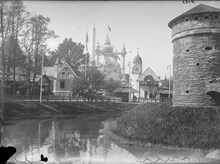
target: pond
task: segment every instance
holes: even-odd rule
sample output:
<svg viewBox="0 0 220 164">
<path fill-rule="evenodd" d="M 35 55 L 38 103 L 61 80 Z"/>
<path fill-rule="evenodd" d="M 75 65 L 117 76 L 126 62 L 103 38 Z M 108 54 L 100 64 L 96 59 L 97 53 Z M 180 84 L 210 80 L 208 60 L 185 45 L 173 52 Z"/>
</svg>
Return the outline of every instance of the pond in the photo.
<svg viewBox="0 0 220 164">
<path fill-rule="evenodd" d="M 46 163 L 44 162 L 40 162 L 41 153 L 49 159 L 47 163 L 68 164 L 97 164 L 102 163 L 106 164 L 121 163 L 176 163 L 190 163 L 205 162 L 216 163 L 220 161 L 204 157 L 208 153 L 204 151 L 180 151 L 168 150 L 160 148 L 150 148 L 134 146 L 126 146 L 112 141 L 109 137 L 102 134 L 102 130 L 104 125 L 115 119 L 117 116 L 101 115 L 77 115 L 79 116 L 64 117 L 60 117 L 48 119 L 36 119 L 6 122 L 2 127 L 1 131 L 2 135 L 2 142 L 4 146 L 14 146 L 17 150 L 16 154 L 10 158 L 10 162 L 15 163 Z"/>
</svg>

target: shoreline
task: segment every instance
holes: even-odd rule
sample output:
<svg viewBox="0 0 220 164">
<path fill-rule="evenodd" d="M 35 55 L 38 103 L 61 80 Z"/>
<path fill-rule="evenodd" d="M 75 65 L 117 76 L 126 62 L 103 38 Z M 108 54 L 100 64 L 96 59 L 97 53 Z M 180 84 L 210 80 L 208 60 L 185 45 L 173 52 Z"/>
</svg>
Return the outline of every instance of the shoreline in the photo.
<svg viewBox="0 0 220 164">
<path fill-rule="evenodd" d="M 44 102 L 40 104 L 39 102 L 26 102 L 22 101 L 20 102 L 5 102 L 4 105 L 4 121 L 11 120 L 16 119 L 14 120 L 22 119 L 43 118 L 60 117 L 64 117 L 73 116 L 81 114 L 102 114 L 109 113 L 120 114 L 125 113 L 133 108 L 139 104 L 120 103 L 110 102 Z"/>
<path fill-rule="evenodd" d="M 155 148 L 160 148 L 168 150 L 181 151 L 192 151 L 199 152 L 204 151 L 208 153 L 213 151 L 217 149 L 208 149 L 210 150 L 202 149 L 198 149 L 182 147 L 177 147 L 170 145 L 171 146 L 166 146 L 158 144 L 153 144 L 140 141 L 137 141 L 122 137 L 119 135 L 112 132 L 111 127 L 115 121 L 113 121 L 108 124 L 109 125 L 104 125 L 104 128 L 102 132 L 105 135 L 115 142 L 116 142 L 123 145 L 132 146 L 134 145 L 137 146 L 148 148 L 154 147 Z"/>
<path fill-rule="evenodd" d="M 166 149 L 179 150 L 207 151 L 218 150 L 220 148 L 218 143 L 220 142 L 218 135 L 220 131 L 219 123 L 220 119 L 217 114 L 220 108 L 215 108 L 217 109 L 198 107 L 200 108 L 190 107 L 174 107 L 164 104 L 141 104 L 117 119 L 110 124 L 105 126 L 105 132 L 115 140 L 123 144 L 132 145 L 137 145 L 145 147 L 158 147 Z"/>
</svg>

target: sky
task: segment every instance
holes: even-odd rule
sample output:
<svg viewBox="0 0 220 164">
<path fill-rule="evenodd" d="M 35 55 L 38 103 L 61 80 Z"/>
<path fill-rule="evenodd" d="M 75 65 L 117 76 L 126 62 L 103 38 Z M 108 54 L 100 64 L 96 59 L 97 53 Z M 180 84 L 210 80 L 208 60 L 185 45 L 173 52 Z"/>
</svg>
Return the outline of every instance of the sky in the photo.
<svg viewBox="0 0 220 164">
<path fill-rule="evenodd" d="M 80 42 L 85 45 L 86 35 L 88 31 L 89 40 L 90 42 L 92 24 L 95 24 L 96 30 L 96 43 L 99 42 L 100 46 L 104 44 L 108 32 L 112 46 L 113 45 L 119 52 L 124 44 L 127 50 L 125 72 L 129 73 L 128 62 L 133 62 L 133 59 L 137 54 L 138 49 L 143 62 L 143 72 L 149 67 L 153 70 L 155 74 L 159 76 L 163 79 L 165 76 L 169 77 L 169 72 L 166 66 L 171 65 L 171 69 L 172 71 L 173 48 L 171 34 L 171 30 L 168 26 L 168 24 L 171 20 L 194 7 L 202 3 L 213 7 L 220 8 L 220 1 L 195 1 L 195 3 L 182 4 L 182 1 L 24 1 L 24 4 L 27 10 L 33 14 L 39 14 L 50 18 L 49 30 L 54 30 L 56 34 L 60 36 L 59 38 L 47 40 L 47 45 L 51 50 L 55 50 L 60 43 L 62 43 L 65 38 L 72 38 L 73 41 L 78 43 Z M 108 25 L 111 29 L 111 32 L 108 31 Z M 118 61 L 121 65 L 122 60 Z"/>
</svg>

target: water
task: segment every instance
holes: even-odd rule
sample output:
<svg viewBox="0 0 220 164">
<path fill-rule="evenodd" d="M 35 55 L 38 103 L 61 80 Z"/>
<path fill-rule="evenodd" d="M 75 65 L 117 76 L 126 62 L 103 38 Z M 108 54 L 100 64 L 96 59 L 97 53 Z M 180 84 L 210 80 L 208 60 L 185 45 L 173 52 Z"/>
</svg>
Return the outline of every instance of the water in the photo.
<svg viewBox="0 0 220 164">
<path fill-rule="evenodd" d="M 207 152 L 201 151 L 197 152 L 193 151 L 174 151 L 157 148 L 146 148 L 135 146 L 125 146 L 114 142 L 106 136 L 101 133 L 104 125 L 115 119 L 115 116 L 103 115 L 95 116 L 97 115 L 80 115 L 78 116 L 67 117 L 39 120 L 35 120 L 11 121 L 2 126 L 2 141 L 4 146 L 13 146 L 17 148 L 17 152 L 10 160 L 10 162 L 17 163 L 46 163 L 44 162 L 40 162 L 40 155 L 42 154 L 48 158 L 48 163 L 67 164 L 97 164 L 102 163 L 106 164 L 123 163 L 178 163 L 183 163 L 212 162 L 216 163 L 220 161 L 212 159 L 204 158 Z"/>
</svg>

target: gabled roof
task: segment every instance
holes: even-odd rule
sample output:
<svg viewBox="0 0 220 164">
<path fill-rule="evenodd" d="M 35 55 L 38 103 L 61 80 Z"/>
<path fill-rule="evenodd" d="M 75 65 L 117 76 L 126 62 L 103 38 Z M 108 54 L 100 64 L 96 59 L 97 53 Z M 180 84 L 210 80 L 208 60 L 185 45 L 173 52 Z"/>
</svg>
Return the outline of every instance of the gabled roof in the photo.
<svg viewBox="0 0 220 164">
<path fill-rule="evenodd" d="M 128 92 L 133 93 L 139 93 L 139 92 L 131 87 L 130 88 L 130 92 L 129 89 L 129 84 L 125 83 L 126 84 L 122 84 L 119 88 L 117 88 L 111 92 L 118 93 L 130 93 Z"/>
<path fill-rule="evenodd" d="M 170 21 L 168 25 L 171 29 L 172 28 L 173 23 L 180 19 L 180 18 L 185 17 L 191 15 L 202 13 L 208 13 L 212 12 L 213 14 L 213 12 L 220 13 L 220 9 L 212 7 L 207 5 L 201 4 L 199 4 L 199 5 L 189 10 L 175 18 L 171 21 Z"/>
<path fill-rule="evenodd" d="M 150 67 L 148 67 L 144 72 L 137 80 L 138 81 L 144 81 L 144 79 L 147 75 L 151 75 L 154 79 L 156 81 L 160 81 L 160 80 L 156 74 L 154 73 Z"/>
<path fill-rule="evenodd" d="M 63 71 L 63 69 L 65 66 L 69 67 L 71 71 L 74 75 L 76 77 L 78 77 L 70 65 L 70 64 L 67 63 L 69 62 L 64 62 L 64 63 L 60 69 L 58 71 L 58 75 L 62 69 Z"/>
</svg>

